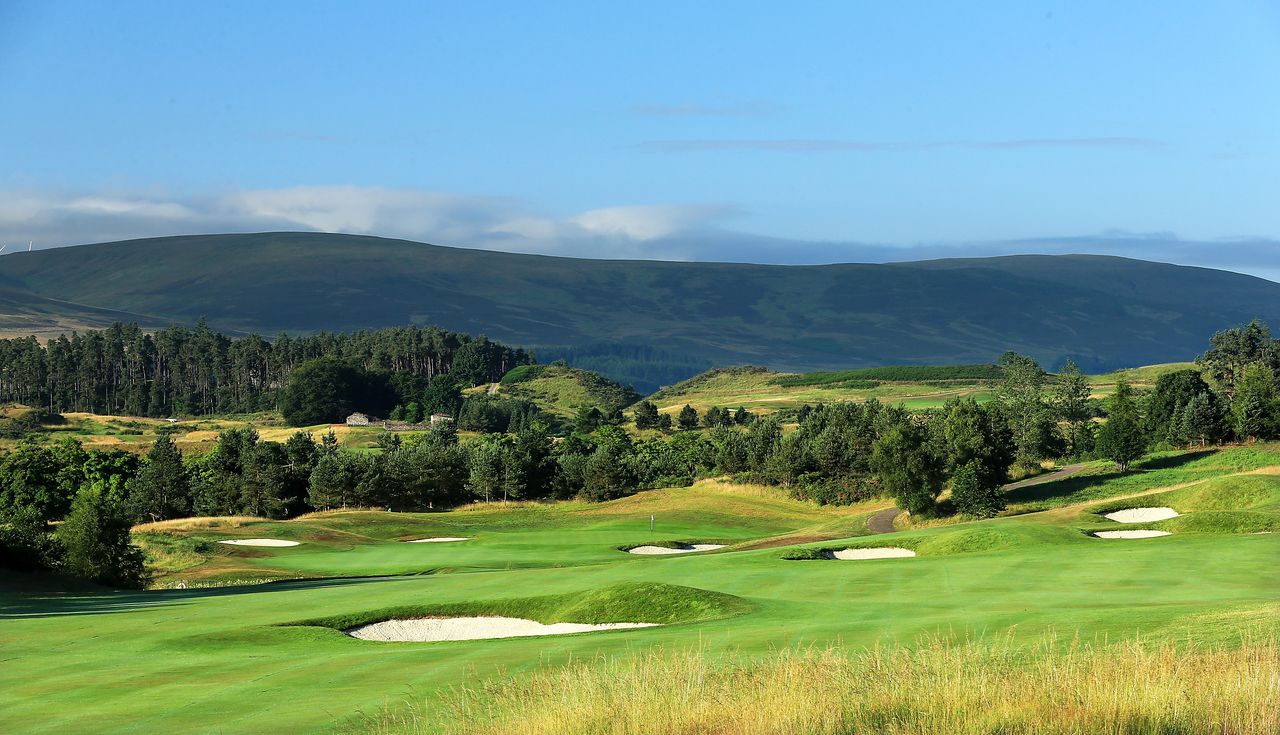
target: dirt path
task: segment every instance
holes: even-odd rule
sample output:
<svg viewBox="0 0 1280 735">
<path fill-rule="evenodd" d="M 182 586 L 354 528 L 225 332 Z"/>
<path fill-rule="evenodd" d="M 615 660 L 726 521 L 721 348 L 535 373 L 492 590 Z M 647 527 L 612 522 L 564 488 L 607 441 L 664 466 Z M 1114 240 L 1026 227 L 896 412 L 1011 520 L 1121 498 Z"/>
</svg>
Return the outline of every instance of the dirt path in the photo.
<svg viewBox="0 0 1280 735">
<path fill-rule="evenodd" d="M 876 513 L 868 518 L 866 526 L 869 531 L 874 534 L 879 534 L 890 533 L 894 531 L 893 521 L 903 511 L 896 507 L 892 507 Z"/>
</svg>

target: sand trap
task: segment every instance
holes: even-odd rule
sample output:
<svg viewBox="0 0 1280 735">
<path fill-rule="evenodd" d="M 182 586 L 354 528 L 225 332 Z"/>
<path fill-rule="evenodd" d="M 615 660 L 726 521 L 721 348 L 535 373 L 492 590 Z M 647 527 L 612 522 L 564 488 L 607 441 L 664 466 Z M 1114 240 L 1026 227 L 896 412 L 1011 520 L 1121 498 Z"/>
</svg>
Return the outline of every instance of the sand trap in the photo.
<svg viewBox="0 0 1280 735">
<path fill-rule="evenodd" d="M 221 540 L 219 543 L 231 545 L 263 547 L 286 547 L 297 546 L 300 542 L 276 539 L 233 539 L 231 540 Z"/>
<path fill-rule="evenodd" d="M 409 540 L 407 543 L 429 543 L 452 542 L 456 542 L 470 540 L 470 537 L 435 537 L 433 538 L 426 538 Z"/>
<path fill-rule="evenodd" d="M 1104 514 L 1104 518 L 1120 523 L 1138 523 L 1158 521 L 1178 517 L 1180 513 L 1168 507 L 1147 507 L 1127 509 Z"/>
<path fill-rule="evenodd" d="M 1101 538 L 1136 539 L 1158 537 L 1171 535 L 1171 532 L 1155 530 L 1118 530 L 1114 531 L 1098 531 L 1092 535 Z"/>
<path fill-rule="evenodd" d="M 505 617 L 456 617 L 452 618 L 430 618 L 403 620 L 390 620 L 357 627 L 344 631 L 347 635 L 364 640 L 418 642 L 455 641 L 569 634 L 596 631 L 653 627 L 657 625 L 653 623 L 618 623 L 596 624 L 565 623 L 545 624 L 525 619 Z"/>
<path fill-rule="evenodd" d="M 829 558 L 840 560 L 856 560 L 915 557 L 916 553 L 912 550 L 898 547 L 876 547 L 872 548 L 850 548 L 829 552 Z"/>
<path fill-rule="evenodd" d="M 677 548 L 673 548 L 647 545 L 627 549 L 627 553 L 642 555 L 656 555 L 681 554 L 725 548 L 724 544 L 684 544 Z"/>
</svg>

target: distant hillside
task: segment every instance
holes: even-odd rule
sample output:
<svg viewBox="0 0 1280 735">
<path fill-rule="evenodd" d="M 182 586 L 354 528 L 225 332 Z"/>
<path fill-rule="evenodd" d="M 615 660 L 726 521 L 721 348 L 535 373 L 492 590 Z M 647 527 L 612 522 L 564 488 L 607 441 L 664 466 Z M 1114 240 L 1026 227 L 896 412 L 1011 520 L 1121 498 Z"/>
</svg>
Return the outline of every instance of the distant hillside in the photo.
<svg viewBox="0 0 1280 735">
<path fill-rule="evenodd" d="M 1178 360 L 1203 351 L 1213 331 L 1258 317 L 1280 325 L 1280 284 L 1234 273 L 1101 256 L 1026 256 L 871 265 L 788 266 L 569 259 L 450 248 L 380 238 L 310 233 L 266 233 L 159 238 L 18 253 L 0 257 L 0 285 L 43 297 L 189 323 L 204 315 L 216 329 L 264 333 L 351 330 L 416 323 L 489 336 L 507 343 L 562 351 L 594 345 L 593 366 L 624 382 L 653 383 L 691 374 L 707 365 L 753 363 L 791 371 L 838 370 L 897 364 L 989 363 L 1009 349 L 1032 355 L 1051 368 L 1070 355 L 1089 372 Z M 29 311 L 14 316 L 35 328 L 49 317 Z M 617 359 L 609 358 L 609 344 L 618 346 Z"/>
<path fill-rule="evenodd" d="M 572 419 L 583 406 L 594 406 L 606 413 L 626 407 L 639 400 L 640 396 L 634 390 L 595 373 L 580 369 L 553 364 L 516 367 L 503 377 L 497 391 L 499 395 L 527 400 L 553 414 Z"/>
</svg>

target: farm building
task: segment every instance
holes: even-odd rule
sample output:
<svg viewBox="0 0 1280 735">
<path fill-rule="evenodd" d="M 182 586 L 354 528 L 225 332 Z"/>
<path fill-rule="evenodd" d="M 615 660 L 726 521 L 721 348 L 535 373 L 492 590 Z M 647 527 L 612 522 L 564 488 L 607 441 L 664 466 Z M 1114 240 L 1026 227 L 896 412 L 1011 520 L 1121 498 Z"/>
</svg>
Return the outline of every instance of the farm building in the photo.
<svg viewBox="0 0 1280 735">
<path fill-rule="evenodd" d="M 376 418 L 371 419 L 371 417 L 363 413 L 357 412 L 347 417 L 346 421 L 346 425 L 351 426 L 367 426 L 371 424 L 371 422 L 377 422 Z"/>
</svg>

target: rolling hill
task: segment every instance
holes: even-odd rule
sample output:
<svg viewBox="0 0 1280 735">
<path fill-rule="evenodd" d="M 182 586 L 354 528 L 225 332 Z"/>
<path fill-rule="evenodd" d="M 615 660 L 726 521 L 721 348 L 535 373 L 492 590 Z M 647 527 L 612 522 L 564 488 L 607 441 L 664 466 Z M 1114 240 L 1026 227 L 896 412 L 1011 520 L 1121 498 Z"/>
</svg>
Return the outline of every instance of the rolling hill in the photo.
<svg viewBox="0 0 1280 735">
<path fill-rule="evenodd" d="M 264 333 L 352 330 L 424 322 L 536 348 L 614 345 L 623 353 L 650 346 L 689 365 L 754 363 L 784 370 L 803 371 L 899 364 L 984 363 L 1012 348 L 1054 366 L 1068 355 L 1092 371 L 1184 359 L 1201 352 L 1213 331 L 1257 317 L 1280 324 L 1280 284 L 1235 273 L 1102 256 L 1023 256 L 881 264 L 798 266 L 574 259 L 462 249 L 371 237 L 313 233 L 263 233 L 156 238 L 18 253 L 0 258 L 0 286 L 40 297 L 180 322 L 206 317 L 216 329 Z M 638 359 L 612 362 L 610 376 L 644 388 Z M 12 314 L 9 331 L 36 327 L 48 318 L 41 313 Z"/>
</svg>

